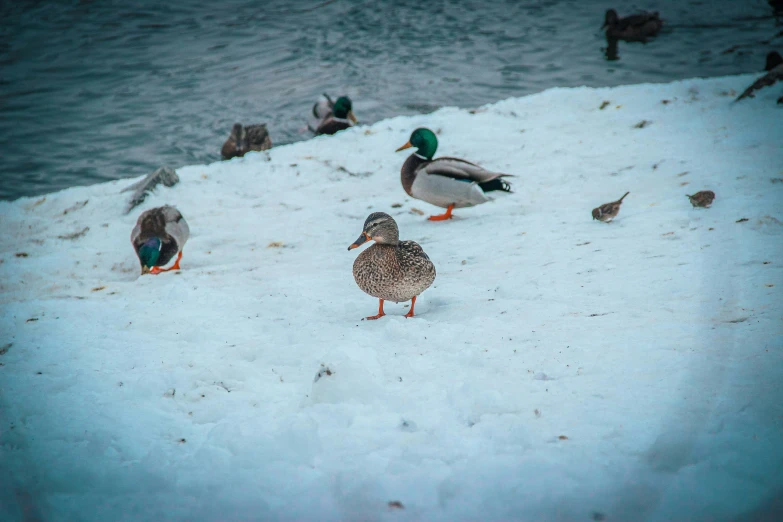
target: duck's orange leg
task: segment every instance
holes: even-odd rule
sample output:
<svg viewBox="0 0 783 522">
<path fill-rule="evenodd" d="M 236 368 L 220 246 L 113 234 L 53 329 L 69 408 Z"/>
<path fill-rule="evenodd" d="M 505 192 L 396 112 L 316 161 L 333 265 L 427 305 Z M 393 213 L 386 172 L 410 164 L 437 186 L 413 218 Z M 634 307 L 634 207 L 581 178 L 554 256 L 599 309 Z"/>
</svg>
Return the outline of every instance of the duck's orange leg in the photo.
<svg viewBox="0 0 783 522">
<path fill-rule="evenodd" d="M 383 299 L 379 299 L 380 304 L 379 305 L 379 312 L 377 315 L 373 316 L 366 317 L 365 319 L 370 320 L 375 320 L 385 315 L 383 308 L 384 301 Z"/>
<path fill-rule="evenodd" d="M 180 270 L 180 266 L 179 264 L 182 257 L 182 251 L 180 251 L 175 262 L 171 267 L 166 269 L 155 266 L 150 269 L 150 273 L 157 275 L 162 272 L 173 270 Z"/>
<path fill-rule="evenodd" d="M 434 221 L 438 221 L 447 220 L 452 218 L 452 212 L 454 208 L 454 204 L 450 204 L 447 208 L 446 212 L 444 214 L 438 215 L 434 215 L 429 217 L 428 220 Z"/>
<path fill-rule="evenodd" d="M 409 318 L 414 316 L 414 308 L 417 296 L 415 296 L 412 298 L 410 311 L 407 314 L 406 313 L 404 317 Z"/>
</svg>

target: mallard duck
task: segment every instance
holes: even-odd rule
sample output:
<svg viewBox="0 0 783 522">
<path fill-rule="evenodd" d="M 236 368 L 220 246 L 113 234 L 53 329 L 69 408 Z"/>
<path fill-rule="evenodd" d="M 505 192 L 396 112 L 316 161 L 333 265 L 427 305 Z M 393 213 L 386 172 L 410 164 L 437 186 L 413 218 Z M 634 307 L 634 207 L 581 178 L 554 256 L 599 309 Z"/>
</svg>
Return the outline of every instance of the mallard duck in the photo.
<svg viewBox="0 0 783 522">
<path fill-rule="evenodd" d="M 139 217 L 136 224 L 131 233 L 131 241 L 141 264 L 142 275 L 148 273 L 156 274 L 167 271 L 180 269 L 179 263 L 182 257 L 182 250 L 189 237 L 189 226 L 181 214 L 175 207 L 167 205 L 144 211 Z M 159 268 L 165 265 L 177 254 L 176 262 L 169 268 Z"/>
<path fill-rule="evenodd" d="M 361 235 L 347 248 L 350 250 L 358 247 L 369 240 L 374 240 L 375 244 L 363 251 L 355 260 L 353 267 L 353 275 L 358 286 L 366 293 L 379 299 L 379 314 L 365 318 L 375 320 L 385 315 L 383 305 L 385 300 L 400 302 L 411 300 L 411 309 L 404 317 L 413 317 L 416 298 L 433 283 L 436 273 L 434 265 L 422 248 L 415 241 L 400 241 L 397 224 L 389 214 L 376 212 L 369 215 L 365 221 Z"/>
<path fill-rule="evenodd" d="M 604 204 L 592 210 L 592 218 L 604 222 L 611 222 L 618 214 L 623 200 L 630 192 L 626 192 L 619 200 Z"/>
<path fill-rule="evenodd" d="M 613 8 L 606 11 L 604 24 L 601 29 L 606 28 L 606 34 L 607 40 L 612 41 L 623 40 L 629 42 L 646 42 L 647 38 L 654 37 L 662 29 L 663 22 L 659 17 L 657 12 L 650 13 L 646 12 L 636 14 L 621 18 Z"/>
<path fill-rule="evenodd" d="M 352 127 L 357 121 L 352 111 L 352 102 L 349 97 L 345 96 L 339 97 L 336 101 L 332 101 L 328 94 L 324 94 L 322 98 L 314 104 L 312 112 L 314 119 L 308 123 L 308 128 L 317 135 L 327 134 L 331 135 L 342 130 Z"/>
<path fill-rule="evenodd" d="M 397 152 L 412 147 L 417 149 L 415 153 L 408 157 L 401 169 L 401 182 L 406 193 L 410 196 L 447 209 L 443 215 L 429 216 L 429 220 L 437 221 L 451 219 L 453 209 L 475 206 L 491 200 L 485 193 L 493 191 L 511 192 L 511 185 L 501 178 L 513 175 L 489 171 L 477 165 L 458 158 L 444 157 L 433 159 L 438 143 L 435 133 L 426 128 L 418 128 L 412 133 L 408 142 L 396 150 Z"/>
<path fill-rule="evenodd" d="M 768 71 L 765 75 L 759 78 L 740 95 L 735 101 L 739 101 L 744 98 L 749 97 L 754 97 L 756 91 L 764 87 L 771 86 L 779 80 L 783 79 L 783 57 L 778 53 L 774 51 L 769 53 L 766 58 L 765 70 Z"/>
<path fill-rule="evenodd" d="M 269 149 L 273 146 L 265 123 L 245 126 L 235 122 L 228 138 L 221 148 L 221 154 L 224 159 L 230 159 L 234 157 L 243 157 L 248 151 L 261 151 Z"/>
<path fill-rule="evenodd" d="M 707 208 L 710 207 L 715 198 L 715 192 L 708 190 L 700 191 L 692 195 L 686 195 L 689 199 L 691 203 L 694 208 L 699 207 Z"/>
</svg>

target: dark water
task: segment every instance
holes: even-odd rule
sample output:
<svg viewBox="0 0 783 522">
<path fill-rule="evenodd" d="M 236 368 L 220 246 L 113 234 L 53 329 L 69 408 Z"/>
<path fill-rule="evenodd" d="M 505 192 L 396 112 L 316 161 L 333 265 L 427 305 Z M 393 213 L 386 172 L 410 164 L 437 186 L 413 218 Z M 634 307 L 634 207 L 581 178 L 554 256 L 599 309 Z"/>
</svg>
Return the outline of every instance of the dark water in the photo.
<svg viewBox="0 0 783 522">
<path fill-rule="evenodd" d="M 299 131 L 315 98 L 320 92 L 347 93 L 353 98 L 356 115 L 365 123 L 397 115 L 427 112 L 445 105 L 471 107 L 556 86 L 601 86 L 753 72 L 762 69 L 767 50 L 783 48 L 783 21 L 774 18 L 766 0 L 650 0 L 638 3 L 555 0 L 505 1 L 273 1 L 245 0 L 160 2 L 59 1 L 41 2 L 0 0 L 0 143 L 2 147 L 0 198 L 8 199 L 51 191 L 71 186 L 146 174 L 162 164 L 174 166 L 215 161 L 232 122 L 267 122 L 275 145 L 309 138 Z M 667 31 L 651 44 L 619 45 L 620 61 L 608 62 L 602 54 L 605 42 L 599 30 L 607 6 L 626 14 L 638 9 L 659 10 L 667 23 Z"/>
</svg>

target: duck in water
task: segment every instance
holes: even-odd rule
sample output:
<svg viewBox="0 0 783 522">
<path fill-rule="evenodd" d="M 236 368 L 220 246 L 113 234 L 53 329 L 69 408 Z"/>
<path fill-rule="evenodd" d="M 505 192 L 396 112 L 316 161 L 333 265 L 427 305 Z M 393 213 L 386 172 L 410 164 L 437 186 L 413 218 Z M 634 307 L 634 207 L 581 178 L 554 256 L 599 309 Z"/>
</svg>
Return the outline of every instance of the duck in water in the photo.
<svg viewBox="0 0 783 522">
<path fill-rule="evenodd" d="M 350 98 L 346 96 L 341 96 L 335 102 L 325 93 L 322 98 L 314 105 L 312 110 L 313 118 L 308 124 L 308 128 L 317 135 L 327 134 L 331 135 L 351 127 L 358 122 L 352 111 L 352 102 Z"/>
</svg>

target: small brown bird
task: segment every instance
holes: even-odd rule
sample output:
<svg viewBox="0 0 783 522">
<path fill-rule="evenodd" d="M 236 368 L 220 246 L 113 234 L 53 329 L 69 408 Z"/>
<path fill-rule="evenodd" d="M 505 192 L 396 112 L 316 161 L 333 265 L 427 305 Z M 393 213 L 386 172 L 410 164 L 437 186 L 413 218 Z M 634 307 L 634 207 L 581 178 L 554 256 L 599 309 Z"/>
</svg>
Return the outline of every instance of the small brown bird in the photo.
<svg viewBox="0 0 783 522">
<path fill-rule="evenodd" d="M 618 214 L 623 200 L 630 192 L 626 192 L 619 200 L 604 204 L 592 210 L 592 217 L 603 222 L 611 222 Z"/>
<path fill-rule="evenodd" d="M 686 195 L 689 199 L 691 203 L 694 208 L 698 207 L 709 208 L 715 198 L 715 192 L 708 190 L 703 190 L 705 191 L 700 191 L 692 195 Z"/>
<path fill-rule="evenodd" d="M 244 126 L 238 123 L 235 123 L 228 138 L 222 147 L 221 154 L 224 159 L 230 159 L 234 157 L 243 157 L 248 151 L 261 151 L 269 149 L 273 146 L 267 129 L 266 124 L 259 124 Z"/>
</svg>

